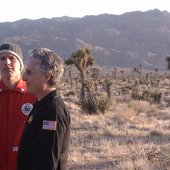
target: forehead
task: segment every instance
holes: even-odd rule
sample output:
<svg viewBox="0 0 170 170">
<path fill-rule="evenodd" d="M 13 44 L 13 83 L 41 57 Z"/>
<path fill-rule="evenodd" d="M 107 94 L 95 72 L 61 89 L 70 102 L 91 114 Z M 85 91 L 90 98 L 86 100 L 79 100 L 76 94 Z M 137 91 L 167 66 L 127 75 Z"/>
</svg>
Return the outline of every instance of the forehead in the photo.
<svg viewBox="0 0 170 170">
<path fill-rule="evenodd" d="M 27 68 L 26 66 L 27 70 L 33 71 L 34 70 L 38 70 L 38 66 L 37 62 L 33 59 L 30 59 L 27 64 Z"/>
<path fill-rule="evenodd" d="M 1 52 L 0 57 L 15 57 L 16 59 L 16 56 L 14 54 L 6 52 L 3 53 L 2 54 Z"/>
<path fill-rule="evenodd" d="M 34 67 L 36 66 L 36 64 L 34 60 L 33 59 L 29 59 L 27 63 L 27 68 Z"/>
</svg>

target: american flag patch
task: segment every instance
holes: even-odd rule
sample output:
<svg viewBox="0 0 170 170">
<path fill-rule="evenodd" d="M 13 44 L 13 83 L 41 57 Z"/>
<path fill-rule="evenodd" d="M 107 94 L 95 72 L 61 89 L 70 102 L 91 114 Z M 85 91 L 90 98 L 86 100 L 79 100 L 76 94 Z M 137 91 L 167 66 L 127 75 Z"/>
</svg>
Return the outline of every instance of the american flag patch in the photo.
<svg viewBox="0 0 170 170">
<path fill-rule="evenodd" d="M 42 129 L 45 130 L 56 130 L 56 128 L 57 122 L 55 121 L 43 120 L 43 124 Z"/>
</svg>

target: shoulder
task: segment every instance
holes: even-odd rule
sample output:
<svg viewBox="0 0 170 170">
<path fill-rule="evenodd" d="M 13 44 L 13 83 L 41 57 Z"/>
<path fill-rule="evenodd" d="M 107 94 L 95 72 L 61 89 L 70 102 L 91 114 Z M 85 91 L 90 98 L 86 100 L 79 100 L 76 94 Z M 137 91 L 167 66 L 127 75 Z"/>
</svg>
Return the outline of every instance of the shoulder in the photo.
<svg viewBox="0 0 170 170">
<path fill-rule="evenodd" d="M 20 81 L 18 83 L 18 87 L 24 91 L 22 92 L 26 95 L 24 96 L 27 96 L 28 99 L 30 99 L 35 102 L 37 99 L 35 96 L 28 91 L 25 81 L 24 82 L 21 78 Z"/>
<path fill-rule="evenodd" d="M 57 114 L 64 117 L 70 117 L 70 114 L 68 108 L 65 103 L 61 96 L 60 95 L 56 93 L 56 94 L 53 99 L 53 103 L 55 108 L 56 114 Z"/>
</svg>

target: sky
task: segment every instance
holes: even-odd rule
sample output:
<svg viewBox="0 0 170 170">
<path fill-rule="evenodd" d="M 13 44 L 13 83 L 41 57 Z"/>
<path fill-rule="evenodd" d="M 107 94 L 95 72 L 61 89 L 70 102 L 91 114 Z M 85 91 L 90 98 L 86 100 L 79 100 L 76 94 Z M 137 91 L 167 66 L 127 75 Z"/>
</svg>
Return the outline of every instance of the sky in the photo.
<svg viewBox="0 0 170 170">
<path fill-rule="evenodd" d="M 106 13 L 111 14 L 119 15 L 128 12 L 136 11 L 140 11 L 144 12 L 148 10 L 158 9 L 162 11 L 166 11 L 170 12 L 170 0 L 2 0 L 1 4 L 0 15 L 0 22 L 11 22 L 25 18 L 30 19 L 49 18 L 66 16 L 75 17 L 82 17 L 88 15 L 97 15 Z"/>
</svg>

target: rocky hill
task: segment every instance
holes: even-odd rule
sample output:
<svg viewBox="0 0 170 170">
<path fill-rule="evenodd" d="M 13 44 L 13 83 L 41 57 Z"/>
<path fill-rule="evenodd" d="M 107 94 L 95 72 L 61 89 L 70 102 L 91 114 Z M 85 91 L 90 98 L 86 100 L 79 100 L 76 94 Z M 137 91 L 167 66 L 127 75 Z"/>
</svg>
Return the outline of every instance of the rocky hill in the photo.
<svg viewBox="0 0 170 170">
<path fill-rule="evenodd" d="M 0 43 L 5 42 L 16 42 L 20 44 L 24 51 L 25 61 L 29 50 L 39 47 L 46 47 L 55 50 L 62 58 L 67 59 L 75 51 L 84 46 L 90 48 L 92 54 L 96 59 L 97 63 L 102 66 L 134 67 L 140 65 L 147 69 L 155 68 L 160 69 L 167 69 L 166 56 L 170 54 L 170 14 L 166 11 L 160 11 L 156 9 L 143 12 L 138 11 L 126 13 L 119 15 L 103 14 L 95 16 L 87 16 L 80 18 L 65 17 L 46 19 L 48 18 L 43 18 L 35 20 L 26 19 L 18 20 L 14 22 L 0 22 Z"/>
</svg>

